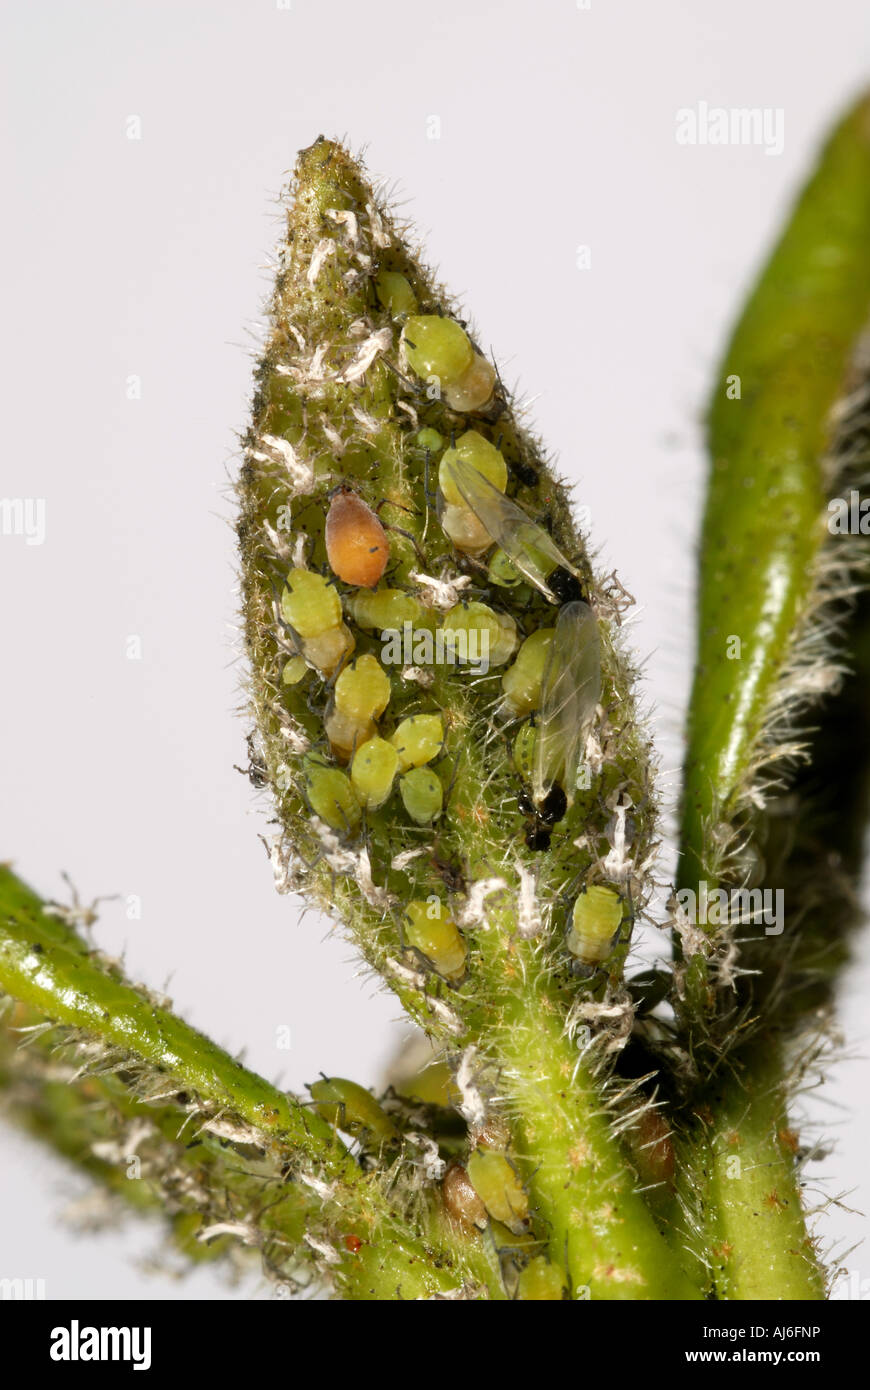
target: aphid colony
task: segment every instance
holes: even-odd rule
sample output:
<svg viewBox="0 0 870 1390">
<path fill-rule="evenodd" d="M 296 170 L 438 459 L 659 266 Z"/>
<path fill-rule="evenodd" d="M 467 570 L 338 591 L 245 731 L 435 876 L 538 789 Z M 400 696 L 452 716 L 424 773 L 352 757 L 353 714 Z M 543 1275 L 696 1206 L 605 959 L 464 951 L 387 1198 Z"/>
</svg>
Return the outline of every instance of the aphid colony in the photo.
<svg viewBox="0 0 870 1390">
<path fill-rule="evenodd" d="M 426 425 L 416 439 L 429 457 L 439 452 L 437 512 L 443 530 L 457 552 L 480 565 L 488 551 L 487 581 L 507 593 L 525 582 L 557 608 L 554 623 L 521 639 L 514 616 L 477 600 L 458 602 L 440 618 L 408 590 L 380 585 L 391 557 L 387 531 L 366 502 L 346 483 L 333 490 L 325 524 L 325 549 L 331 571 L 352 591 L 344 595 L 320 573 L 297 566 L 288 572 L 279 608 L 292 651 L 283 669 L 283 682 L 296 685 L 312 667 L 330 683 L 331 693 L 323 723 L 330 755 L 315 751 L 304 757 L 305 794 L 312 810 L 333 830 L 355 834 L 364 816 L 382 809 L 397 785 L 408 819 L 420 826 L 432 825 L 444 811 L 444 783 L 432 766 L 444 752 L 446 731 L 441 711 L 420 712 L 402 720 L 387 737 L 378 728 L 392 698 L 391 676 L 374 654 L 353 655 L 356 641 L 344 613 L 364 633 L 434 632 L 451 651 L 469 652 L 473 636 L 493 666 L 507 665 L 501 684 L 501 713 L 514 724 L 513 763 L 524 784 L 517 803 L 527 819 L 526 844 L 533 850 L 548 849 L 554 828 L 573 805 L 586 742 L 602 692 L 598 624 L 583 596 L 581 578 L 543 527 L 506 494 L 509 471 L 500 449 L 475 428 L 466 429 L 445 448 L 441 433 Z M 403 321 L 402 344 L 408 367 L 438 390 L 453 411 L 482 411 L 492 399 L 496 376 L 456 321 L 436 315 L 419 315 L 406 278 L 383 270 L 376 279 L 377 296 L 390 313 Z M 567 946 L 581 963 L 594 967 L 606 958 L 623 919 L 622 901 L 614 889 L 592 886 L 576 900 Z M 427 903 L 411 903 L 404 925 L 406 942 L 453 984 L 464 977 L 466 947 L 449 915 L 432 914 Z"/>
<path fill-rule="evenodd" d="M 473 1236 L 488 1230 L 496 1249 L 513 1258 L 520 1266 L 515 1276 L 517 1298 L 537 1300 L 560 1300 L 565 1297 L 567 1280 L 564 1271 L 540 1252 L 540 1243 L 531 1231 L 529 1199 L 510 1154 L 510 1129 L 503 1119 L 491 1112 L 483 1122 L 471 1127 L 469 1155 L 462 1160 L 455 1158 L 448 1163 L 439 1187 L 444 1214 L 458 1236 Z M 382 1105 L 367 1089 L 346 1078 L 325 1076 L 307 1087 L 319 1115 L 335 1128 L 353 1137 L 363 1150 L 375 1151 L 400 1141 L 400 1130 Z M 663 1166 L 661 1128 L 645 1128 L 636 1137 L 644 1177 Z M 442 1084 L 433 1101 L 439 1105 L 449 1103 Z M 658 1120 L 656 1112 L 650 1112 L 654 1123 Z"/>
</svg>

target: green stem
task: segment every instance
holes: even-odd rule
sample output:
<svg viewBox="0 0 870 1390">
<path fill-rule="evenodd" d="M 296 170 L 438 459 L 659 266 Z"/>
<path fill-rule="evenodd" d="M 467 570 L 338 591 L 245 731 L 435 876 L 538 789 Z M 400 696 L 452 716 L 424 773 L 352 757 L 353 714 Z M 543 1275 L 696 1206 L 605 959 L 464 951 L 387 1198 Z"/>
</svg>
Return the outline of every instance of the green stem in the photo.
<svg viewBox="0 0 870 1390">
<path fill-rule="evenodd" d="M 339 1263 L 332 1271 L 349 1298 L 367 1296 L 358 1292 L 358 1269 L 369 1261 L 376 1270 L 364 1282 L 380 1298 L 419 1297 L 451 1292 L 463 1284 L 487 1287 L 493 1274 L 485 1253 L 474 1245 L 446 1252 L 434 1248 L 394 1214 L 376 1175 L 365 1173 L 321 1117 L 246 1068 L 196 1030 L 106 969 L 67 923 L 45 912 L 42 903 L 6 866 L 0 869 L 0 989 L 43 1018 L 109 1045 L 108 1058 L 135 1072 L 136 1062 L 150 1064 L 166 1081 L 165 1091 L 198 1097 L 211 1117 L 247 1122 L 251 1142 L 261 1145 L 275 1172 L 307 1170 L 327 1187 L 317 1204 L 317 1237 L 338 1249 Z M 81 1109 L 69 1108 L 41 1084 L 37 1088 L 41 1132 L 67 1154 L 80 1141 L 86 1166 L 94 1172 L 87 1140 L 97 1136 L 88 1123 L 89 1093 L 80 1091 Z M 346 1233 L 363 1240 L 362 1259 L 340 1243 Z M 100 1099 L 107 1104 L 113 1100 L 101 1082 Z M 238 1142 L 245 1149 L 246 1131 L 242 1129 Z M 295 1221 L 298 1203 L 287 1207 Z"/>
<path fill-rule="evenodd" d="M 562 1015 L 552 1006 L 546 958 L 535 944 L 517 938 L 514 921 L 505 914 L 491 917 L 488 931 L 480 935 L 482 977 L 493 1000 L 492 1027 L 481 1029 L 481 1041 L 498 1060 L 512 1099 L 512 1114 L 517 1150 L 533 1209 L 549 1236 L 550 1256 L 568 1270 L 575 1293 L 586 1290 L 592 1299 L 625 1300 L 648 1299 L 690 1300 L 702 1297 L 657 1226 L 642 1196 L 634 1190 L 635 1178 L 602 1101 L 602 1086 L 592 1067 L 565 1034 Z"/>
<path fill-rule="evenodd" d="M 789 1130 L 781 1050 L 775 1040 L 767 1037 L 744 1058 L 742 1072 L 731 1074 L 705 1093 L 712 1117 L 709 1181 L 710 1223 L 708 1246 L 718 1298 L 733 1300 L 820 1300 L 825 1298 L 825 1283 L 812 1239 L 806 1231 L 795 1159 L 796 1136 Z"/>
<path fill-rule="evenodd" d="M 870 314 L 870 99 L 857 104 L 834 133 L 742 315 L 717 376 L 710 415 L 710 451 L 713 462 L 702 536 L 698 658 L 690 707 L 679 878 L 681 887 L 695 888 L 702 877 L 713 887 L 721 880 L 723 832 L 745 805 L 761 759 L 784 738 L 774 703 L 796 635 L 808 618 L 823 544 L 830 539 L 823 521 L 828 481 L 825 468 L 831 411 L 842 391 L 855 343 Z M 700 952 L 689 962 L 685 1014 L 699 1016 L 711 1009 L 706 961 Z"/>
</svg>

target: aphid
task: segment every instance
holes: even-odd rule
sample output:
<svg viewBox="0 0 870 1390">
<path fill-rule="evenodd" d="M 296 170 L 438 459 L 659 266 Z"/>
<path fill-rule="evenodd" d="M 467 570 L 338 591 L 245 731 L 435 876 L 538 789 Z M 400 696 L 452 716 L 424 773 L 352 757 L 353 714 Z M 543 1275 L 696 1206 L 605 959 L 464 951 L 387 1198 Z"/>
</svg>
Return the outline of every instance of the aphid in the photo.
<svg viewBox="0 0 870 1390">
<path fill-rule="evenodd" d="M 408 319 L 403 330 L 402 339 L 408 363 L 412 371 L 421 378 L 436 377 L 444 384 L 459 380 L 472 364 L 474 359 L 474 349 L 468 336 L 459 324 L 450 318 L 434 315 L 416 315 Z"/>
<path fill-rule="evenodd" d="M 533 633 L 522 642 L 515 660 L 502 677 L 503 702 L 507 713 L 518 718 L 530 715 L 540 707 L 544 675 L 548 662 L 550 647 L 555 635 L 555 628 L 542 628 Z"/>
<path fill-rule="evenodd" d="M 583 967 L 596 967 L 606 960 L 610 954 L 614 939 L 620 928 L 625 916 L 623 902 L 615 890 L 604 885 L 590 885 L 576 899 L 572 914 L 572 923 L 566 943 L 568 949 Z"/>
<path fill-rule="evenodd" d="M 518 1298 L 525 1301 L 559 1301 L 565 1298 L 567 1281 L 564 1271 L 557 1265 L 548 1260 L 545 1255 L 537 1255 L 531 1259 L 520 1274 L 517 1289 Z"/>
<path fill-rule="evenodd" d="M 375 730 L 374 722 L 384 711 L 389 703 L 391 692 L 390 679 L 376 658 L 369 654 L 364 654 L 351 666 L 345 666 L 336 680 L 333 706 L 323 723 L 332 751 L 345 760 L 361 745 L 373 737 Z"/>
<path fill-rule="evenodd" d="M 491 401 L 497 379 L 495 370 L 491 363 L 480 354 L 474 351 L 472 362 L 460 377 L 444 385 L 443 396 L 448 406 L 456 412 L 465 413 L 482 410 Z"/>
<path fill-rule="evenodd" d="M 516 624 L 510 615 L 498 613 L 487 605 L 477 602 L 459 603 L 445 614 L 442 626 L 447 647 L 457 660 L 475 665 L 486 662 L 488 666 L 503 665 L 511 658 L 517 645 Z"/>
<path fill-rule="evenodd" d="M 379 718 L 387 707 L 391 694 L 391 681 L 385 670 L 373 655 L 363 654 L 351 665 L 344 668 L 336 682 L 334 696 L 336 709 L 349 717 L 361 721 Z"/>
<path fill-rule="evenodd" d="M 431 427 L 425 427 L 420 429 L 417 435 L 417 444 L 431 453 L 440 452 L 444 442 L 442 437 L 438 431 Z"/>
<path fill-rule="evenodd" d="M 568 806 L 572 806 L 585 742 L 601 693 L 600 644 L 597 621 L 590 607 L 582 602 L 570 602 L 560 608 L 553 639 L 549 647 L 542 682 L 532 785 L 535 804 L 539 807 L 556 782 L 564 790 Z"/>
<path fill-rule="evenodd" d="M 504 1154 L 490 1149 L 476 1149 L 469 1157 L 467 1165 L 468 1176 L 474 1189 L 491 1217 L 507 1226 L 515 1235 L 525 1231 L 529 1212 L 528 1198 L 516 1172 Z"/>
<path fill-rule="evenodd" d="M 405 938 L 408 944 L 418 950 L 443 977 L 453 983 L 460 981 L 464 975 L 467 950 L 465 943 L 445 904 L 434 898 L 427 900 L 415 900 L 409 903 L 406 909 L 404 923 Z"/>
<path fill-rule="evenodd" d="M 353 831 L 358 826 L 361 816 L 360 804 L 349 779 L 341 769 L 329 766 L 317 753 L 306 757 L 304 763 L 306 796 L 312 811 L 334 830 L 343 831 Z"/>
<path fill-rule="evenodd" d="M 420 767 L 436 758 L 442 750 L 444 741 L 443 723 L 440 715 L 430 714 L 420 714 L 410 716 L 400 722 L 390 740 L 398 753 L 401 772 L 405 772 L 414 767 Z"/>
<path fill-rule="evenodd" d="M 453 446 L 445 451 L 439 466 L 439 485 L 443 498 L 447 503 L 458 506 L 470 506 L 461 484 L 466 472 L 485 479 L 500 495 L 504 493 L 508 477 L 507 466 L 501 452 L 477 430 L 468 430 L 458 438 Z"/>
<path fill-rule="evenodd" d="M 458 1161 L 449 1165 L 443 1177 L 441 1191 L 445 1209 L 450 1219 L 459 1229 L 470 1233 L 476 1229 L 484 1229 L 488 1223 L 488 1215 L 485 1207 L 470 1181 L 465 1169 Z"/>
<path fill-rule="evenodd" d="M 346 583 L 374 589 L 384 572 L 389 558 L 389 543 L 384 528 L 376 515 L 360 497 L 349 488 L 343 487 L 333 495 L 325 523 L 325 541 L 328 560 L 333 572 Z"/>
<path fill-rule="evenodd" d="M 333 675 L 354 649 L 355 639 L 342 620 L 341 600 L 334 587 L 316 572 L 294 567 L 288 574 L 280 601 L 281 613 L 306 661 L 327 676 Z"/>
<path fill-rule="evenodd" d="M 385 1142 L 396 1137 L 396 1128 L 377 1100 L 363 1087 L 345 1078 L 325 1077 L 308 1088 L 315 1103 L 317 1111 L 327 1122 L 348 1133 L 356 1135 L 370 1135 L 379 1142 Z"/>
<path fill-rule="evenodd" d="M 340 669 L 355 649 L 355 640 L 352 633 L 345 623 L 341 623 L 319 635 L 302 640 L 302 649 L 305 659 L 325 677 L 330 679 Z"/>
<path fill-rule="evenodd" d="M 298 636 L 304 639 L 317 637 L 340 624 L 342 620 L 341 600 L 335 588 L 316 572 L 295 567 L 288 573 L 281 599 L 281 610 L 284 618 Z"/>
<path fill-rule="evenodd" d="M 400 778 L 399 789 L 404 807 L 412 821 L 419 825 L 430 825 L 441 815 L 443 808 L 443 788 L 440 779 L 428 767 L 418 767 L 412 769 Z M 395 755 L 398 763 L 398 756 L 393 749 Z"/>
<path fill-rule="evenodd" d="M 379 301 L 393 318 L 398 318 L 415 313 L 417 306 L 416 298 L 410 283 L 404 275 L 399 272 L 382 269 L 375 278 L 375 290 Z"/>
<path fill-rule="evenodd" d="M 297 684 L 305 675 L 308 669 L 307 663 L 301 655 L 295 655 L 288 658 L 282 671 L 282 684 L 290 686 Z"/>
<path fill-rule="evenodd" d="M 415 628 L 423 626 L 427 619 L 427 611 L 414 596 L 400 589 L 384 588 L 373 592 L 361 591 L 349 596 L 346 601 L 349 613 L 358 626 L 366 631 L 402 630 L 407 621 Z"/>
<path fill-rule="evenodd" d="M 457 451 L 448 450 L 442 458 L 438 479 L 444 497 L 456 505 L 461 501 L 517 570 L 552 603 L 562 603 L 580 598 L 582 590 L 579 577 L 548 533 L 539 525 L 491 479 L 483 475 L 476 462 L 469 462 Z"/>
<path fill-rule="evenodd" d="M 392 744 L 377 736 L 373 736 L 357 747 L 350 770 L 351 784 L 362 807 L 368 810 L 375 810 L 384 804 L 391 794 L 393 783 L 399 764 L 398 754 Z"/>
</svg>

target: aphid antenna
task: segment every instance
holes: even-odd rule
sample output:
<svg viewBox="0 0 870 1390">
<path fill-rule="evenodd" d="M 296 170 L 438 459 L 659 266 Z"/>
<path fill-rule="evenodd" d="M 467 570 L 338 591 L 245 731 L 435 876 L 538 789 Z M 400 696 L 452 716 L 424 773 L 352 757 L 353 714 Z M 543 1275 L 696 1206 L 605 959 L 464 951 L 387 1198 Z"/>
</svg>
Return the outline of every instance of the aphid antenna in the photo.
<svg viewBox="0 0 870 1390">
<path fill-rule="evenodd" d="M 413 548 L 420 564 L 425 567 L 428 562 L 428 558 L 416 539 L 413 534 L 391 523 L 383 523 L 385 530 L 393 531 L 402 536 L 409 541 Z"/>
<path fill-rule="evenodd" d="M 446 813 L 455 785 L 458 774 L 462 754 L 461 750 L 457 750 L 453 763 L 448 785 L 445 791 L 443 807 L 443 813 Z"/>
</svg>

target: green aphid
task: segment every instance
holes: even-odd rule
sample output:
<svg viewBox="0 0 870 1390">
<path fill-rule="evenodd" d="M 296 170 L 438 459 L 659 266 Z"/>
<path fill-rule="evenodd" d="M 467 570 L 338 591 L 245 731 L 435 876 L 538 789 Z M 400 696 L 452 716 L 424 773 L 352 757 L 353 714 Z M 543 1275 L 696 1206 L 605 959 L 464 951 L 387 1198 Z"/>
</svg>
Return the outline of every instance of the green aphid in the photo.
<svg viewBox="0 0 870 1390">
<path fill-rule="evenodd" d="M 550 646 L 555 634 L 555 628 L 543 628 L 533 633 L 521 644 L 515 660 L 505 673 L 501 680 L 506 711 L 516 717 L 526 717 L 540 707 L 542 687 Z"/>
<path fill-rule="evenodd" d="M 306 796 L 311 810 L 331 828 L 337 831 L 353 832 L 358 826 L 361 818 L 360 804 L 349 779 L 342 770 L 328 765 L 317 755 L 309 755 L 305 760 L 305 786 Z"/>
<path fill-rule="evenodd" d="M 434 897 L 427 900 L 413 900 L 406 908 L 404 923 L 404 933 L 407 944 L 420 952 L 440 974 L 452 983 L 458 983 L 464 975 L 467 950 L 465 943 L 445 904 Z"/>
<path fill-rule="evenodd" d="M 524 1231 L 528 1222 L 529 1208 L 528 1198 L 517 1174 L 504 1154 L 489 1149 L 476 1149 L 468 1159 L 467 1170 L 470 1181 L 491 1217 L 507 1226 L 513 1233 L 518 1234 Z"/>
<path fill-rule="evenodd" d="M 433 714 L 417 714 L 402 720 L 391 737 L 391 742 L 398 752 L 401 772 L 405 772 L 414 767 L 420 767 L 438 757 L 442 750 L 444 742 L 444 728 L 441 716 Z"/>
<path fill-rule="evenodd" d="M 434 454 L 441 450 L 444 444 L 444 440 L 438 431 L 431 427 L 424 427 L 418 433 L 416 439 L 417 444 L 422 448 L 428 450 L 430 454 Z"/>
<path fill-rule="evenodd" d="M 572 916 L 572 924 L 566 943 L 569 950 L 583 965 L 593 967 L 602 963 L 610 955 L 614 940 L 624 919 L 624 903 L 615 890 L 604 885 L 592 885 L 579 895 L 574 905 Z"/>
<path fill-rule="evenodd" d="M 418 315 L 407 319 L 402 336 L 408 363 L 412 371 L 421 378 L 437 377 L 443 384 L 459 379 L 473 363 L 474 351 L 469 338 L 460 325 L 450 318 L 437 315 Z"/>
<path fill-rule="evenodd" d="M 316 638 L 338 626 L 342 620 L 341 600 L 335 588 L 316 572 L 294 567 L 287 576 L 286 585 L 281 597 L 281 611 L 286 622 L 301 638 Z"/>
<path fill-rule="evenodd" d="M 502 494 L 507 486 L 508 472 L 506 463 L 500 451 L 477 430 L 468 430 L 457 439 L 455 445 L 444 452 L 439 467 L 439 487 L 446 502 L 452 505 L 466 507 L 470 504 L 456 478 L 465 480 L 469 472 L 486 480 L 492 489 Z"/>
<path fill-rule="evenodd" d="M 345 1078 L 332 1077 L 323 1079 L 312 1084 L 309 1089 L 321 1117 L 337 1128 L 358 1137 L 371 1136 L 378 1144 L 388 1142 L 398 1137 L 396 1127 L 377 1100 L 365 1088 Z"/>
<path fill-rule="evenodd" d="M 418 599 L 401 589 L 384 588 L 371 592 L 361 590 L 346 599 L 348 611 L 356 624 L 365 631 L 403 631 L 404 623 L 411 623 L 415 629 L 430 623 L 427 612 Z"/>
<path fill-rule="evenodd" d="M 302 656 L 294 655 L 287 660 L 282 671 L 282 684 L 291 686 L 299 683 L 309 669 L 306 662 Z"/>
<path fill-rule="evenodd" d="M 446 646 L 458 662 L 478 664 L 485 661 L 489 666 L 502 665 L 510 659 L 517 646 L 516 624 L 509 614 L 499 614 L 485 604 L 478 602 L 465 602 L 455 606 L 445 614 L 442 625 Z"/>
<path fill-rule="evenodd" d="M 417 307 L 417 301 L 410 283 L 404 275 L 397 271 L 381 270 L 375 280 L 375 290 L 381 304 L 394 319 L 402 318 L 414 313 Z"/>
<path fill-rule="evenodd" d="M 563 787 L 569 808 L 573 802 L 587 736 L 594 720 L 601 693 L 601 662 L 598 623 L 589 605 L 581 601 L 565 603 L 560 609 L 553 639 L 549 646 L 542 681 L 532 789 L 536 804 L 540 804 L 555 783 Z"/>
<path fill-rule="evenodd" d="M 509 588 L 517 587 L 525 582 L 522 573 L 513 563 L 505 551 L 499 547 L 493 552 L 488 564 L 488 577 L 490 582 L 500 587 Z"/>
<path fill-rule="evenodd" d="M 401 777 L 399 784 L 401 799 L 409 816 L 417 825 L 427 825 L 432 823 L 441 815 L 443 808 L 443 788 L 440 780 L 435 773 L 426 767 L 415 767 Z"/>
<path fill-rule="evenodd" d="M 376 810 L 386 802 L 390 795 L 399 765 L 398 753 L 391 743 L 376 735 L 364 742 L 355 752 L 350 771 L 351 783 L 360 805 L 369 810 Z"/>
<path fill-rule="evenodd" d="M 566 1277 L 563 1270 L 543 1255 L 537 1255 L 530 1260 L 519 1276 L 517 1292 L 518 1299 L 526 1301 L 560 1301 L 566 1297 Z"/>
</svg>

